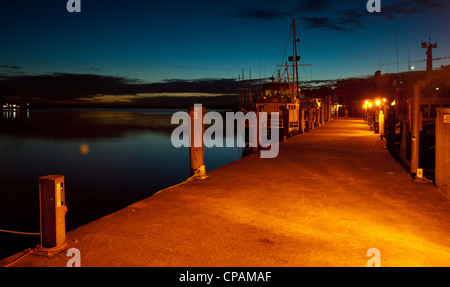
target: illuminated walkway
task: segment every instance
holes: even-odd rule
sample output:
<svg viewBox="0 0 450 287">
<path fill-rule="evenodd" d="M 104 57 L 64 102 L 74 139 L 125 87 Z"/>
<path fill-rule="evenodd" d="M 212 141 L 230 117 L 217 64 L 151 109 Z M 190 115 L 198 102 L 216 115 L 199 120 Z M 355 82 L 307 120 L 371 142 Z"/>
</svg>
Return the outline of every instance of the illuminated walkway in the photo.
<svg viewBox="0 0 450 287">
<path fill-rule="evenodd" d="M 279 156 L 274 159 L 261 159 L 257 153 L 209 172 L 209 179 L 195 181 L 165 191 L 68 233 L 66 238 L 80 242 L 72 246 L 81 250 L 81 266 L 365 266 L 370 257 L 366 255 L 368 249 L 377 248 L 381 253 L 381 266 L 450 266 L 450 204 L 432 184 L 414 183 L 409 175 L 388 153 L 378 135 L 374 135 L 361 119 L 338 119 L 304 135 L 298 135 L 281 144 Z M 30 255 L 18 262 L 15 266 L 65 266 L 68 258 L 64 252 L 50 258 Z"/>
</svg>

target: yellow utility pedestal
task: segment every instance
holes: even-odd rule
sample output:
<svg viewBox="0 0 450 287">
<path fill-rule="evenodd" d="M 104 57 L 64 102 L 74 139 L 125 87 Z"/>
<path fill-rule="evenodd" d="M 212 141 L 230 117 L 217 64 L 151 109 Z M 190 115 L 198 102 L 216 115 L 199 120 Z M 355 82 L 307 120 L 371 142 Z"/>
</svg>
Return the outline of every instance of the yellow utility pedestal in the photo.
<svg viewBox="0 0 450 287">
<path fill-rule="evenodd" d="M 65 203 L 64 176 L 58 175 L 50 175 L 39 178 L 39 189 L 40 211 L 41 247 L 56 247 L 64 244 L 66 240 L 65 217 L 67 209 Z"/>
</svg>

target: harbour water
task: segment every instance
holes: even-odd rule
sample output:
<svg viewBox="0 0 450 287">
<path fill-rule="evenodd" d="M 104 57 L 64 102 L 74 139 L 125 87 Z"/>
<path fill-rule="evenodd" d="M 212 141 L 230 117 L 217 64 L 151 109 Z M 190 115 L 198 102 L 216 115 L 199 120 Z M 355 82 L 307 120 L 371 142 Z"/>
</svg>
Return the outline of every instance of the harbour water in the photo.
<svg viewBox="0 0 450 287">
<path fill-rule="evenodd" d="M 39 233 L 39 177 L 51 174 L 64 175 L 67 208 L 66 227 L 68 231 L 101 217 L 149 196 L 162 189 L 178 183 L 189 177 L 189 148 L 173 148 L 170 137 L 175 126 L 170 123 L 171 115 L 178 110 L 111 110 L 65 109 L 48 109 L 44 110 L 3 111 L 0 117 L 0 229 Z M 39 244 L 39 236 L 17 235 L 0 232 L 0 259 L 28 248 L 32 248 Z M 237 147 L 205 148 L 205 163 L 207 171 L 216 168 L 240 158 L 242 150 Z"/>
</svg>

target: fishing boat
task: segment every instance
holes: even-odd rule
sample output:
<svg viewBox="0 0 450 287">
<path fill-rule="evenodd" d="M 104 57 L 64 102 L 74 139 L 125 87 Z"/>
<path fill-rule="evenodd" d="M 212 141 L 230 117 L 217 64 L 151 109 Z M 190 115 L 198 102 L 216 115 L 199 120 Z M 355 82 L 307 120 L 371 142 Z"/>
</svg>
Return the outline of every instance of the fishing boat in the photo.
<svg viewBox="0 0 450 287">
<path fill-rule="evenodd" d="M 280 129 L 279 136 L 281 141 L 286 138 L 312 129 L 319 124 L 319 110 L 322 103 L 322 99 L 309 98 L 302 94 L 299 83 L 298 76 L 298 66 L 310 66 L 310 64 L 299 64 L 301 58 L 297 53 L 297 46 L 299 42 L 296 36 L 295 25 L 295 18 L 291 26 L 292 40 L 292 56 L 288 56 L 288 60 L 282 65 L 277 66 L 277 75 L 264 80 L 253 95 L 251 91 L 251 79 L 249 80 L 250 88 L 244 88 L 244 75 L 242 75 L 242 80 L 239 89 L 239 110 L 244 112 L 253 111 L 257 113 L 262 112 L 266 112 L 268 117 L 266 124 L 267 128 L 265 132 L 270 132 L 270 128 L 276 127 Z M 274 121 L 270 115 L 275 112 L 279 112 L 279 117 L 278 121 Z M 249 101 L 245 102 L 246 97 L 245 92 L 249 92 L 250 96 Z"/>
</svg>

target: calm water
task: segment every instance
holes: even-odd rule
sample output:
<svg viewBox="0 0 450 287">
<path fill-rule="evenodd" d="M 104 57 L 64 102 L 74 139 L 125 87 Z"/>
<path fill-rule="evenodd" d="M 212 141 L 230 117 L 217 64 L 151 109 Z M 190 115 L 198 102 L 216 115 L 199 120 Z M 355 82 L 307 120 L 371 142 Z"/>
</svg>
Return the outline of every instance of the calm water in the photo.
<svg viewBox="0 0 450 287">
<path fill-rule="evenodd" d="M 1 112 L 0 117 L 0 229 L 34 232 L 39 232 L 39 194 L 38 177 L 52 174 L 65 175 L 66 203 L 68 207 L 66 226 L 68 231 L 147 197 L 164 188 L 180 182 L 189 177 L 189 148 L 173 148 L 170 139 L 171 132 L 177 126 L 170 124 L 171 115 L 177 110 L 56 110 L 36 110 L 16 112 Z M 13 235 L 0 232 L 0 259 L 38 244 L 40 236 Z M 235 148 L 205 148 L 205 164 L 208 171 L 238 159 L 242 150 Z"/>
</svg>

